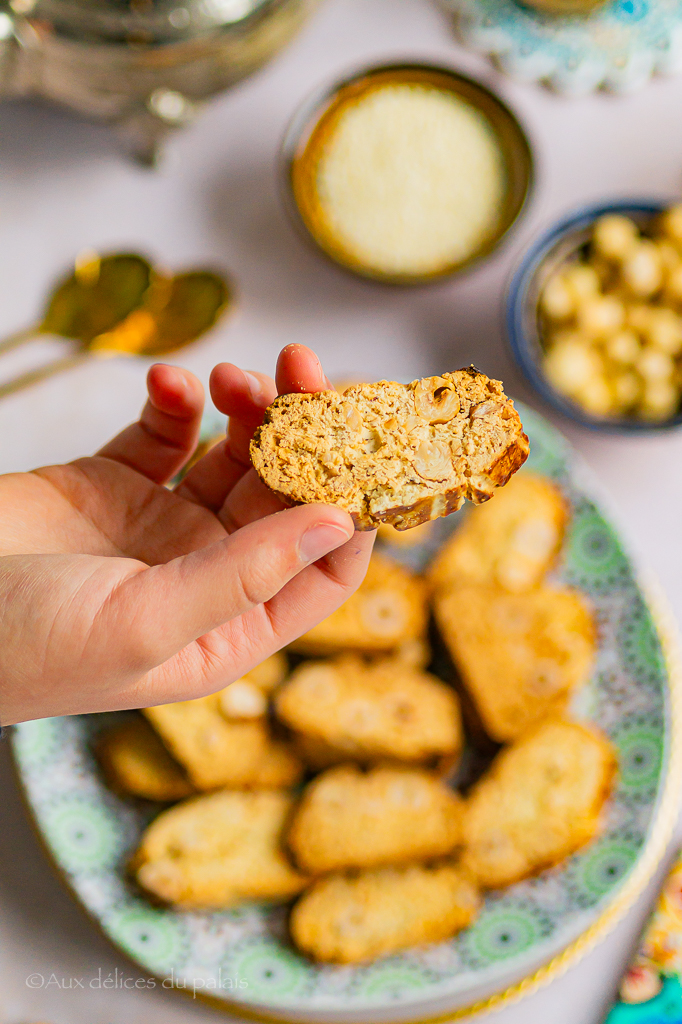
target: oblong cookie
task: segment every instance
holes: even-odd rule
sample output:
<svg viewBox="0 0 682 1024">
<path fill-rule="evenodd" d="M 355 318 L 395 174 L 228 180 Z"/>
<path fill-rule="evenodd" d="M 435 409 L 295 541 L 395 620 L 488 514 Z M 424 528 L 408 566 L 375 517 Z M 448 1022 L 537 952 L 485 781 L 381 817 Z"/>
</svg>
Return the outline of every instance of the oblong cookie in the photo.
<svg viewBox="0 0 682 1024">
<path fill-rule="evenodd" d="M 240 786 L 250 784 L 265 753 L 268 741 L 268 728 L 261 719 L 235 722 L 229 721 L 221 714 L 219 693 L 194 700 L 147 708 L 143 712 L 172 754 L 183 766 L 195 787 L 201 790 L 216 789 L 225 786 Z"/>
<path fill-rule="evenodd" d="M 291 644 L 292 651 L 310 655 L 332 654 L 350 649 L 370 653 L 389 652 L 425 639 L 427 625 L 427 593 L 423 580 L 395 561 L 379 553 L 374 553 L 370 560 L 366 576 L 359 588 L 340 608 Z"/>
<path fill-rule="evenodd" d="M 498 755 L 488 772 L 475 786 L 466 804 L 464 819 L 464 846 L 461 863 L 484 889 L 506 886 L 558 863 L 591 840 L 598 832 L 602 807 L 610 791 L 616 766 L 614 751 L 604 736 L 595 729 L 564 719 L 549 719 Z"/>
<path fill-rule="evenodd" d="M 117 792 L 153 801 L 170 802 L 183 799 L 193 794 L 195 790 L 180 765 L 174 760 L 148 722 L 139 715 L 129 720 L 106 730 L 97 737 L 95 752 L 109 786 Z"/>
<path fill-rule="evenodd" d="M 512 592 L 527 590 L 539 584 L 552 566 L 561 548 L 567 519 L 567 504 L 560 491 L 551 481 L 539 475 L 524 471 L 512 479 L 495 497 L 494 501 L 470 510 L 463 523 L 437 553 L 426 575 L 433 588 L 475 584 L 496 585 Z"/>
<path fill-rule="evenodd" d="M 475 704 L 487 735 L 499 742 L 507 742 L 520 736 L 539 720 L 565 707 L 570 694 L 588 678 L 595 656 L 595 628 L 592 616 L 580 594 L 573 590 L 545 586 L 515 595 L 495 586 L 457 586 L 435 596 L 434 609 L 439 631 Z"/>
<path fill-rule="evenodd" d="M 377 767 L 365 773 L 350 764 L 327 770 L 308 785 L 294 814 L 287 835 L 287 842 L 299 867 L 307 873 L 318 874 L 344 869 L 431 859 L 451 853 L 461 843 L 463 802 L 460 797 L 439 780 L 426 771 L 388 767 Z"/>
<path fill-rule="evenodd" d="M 319 880 L 299 900 L 292 911 L 290 923 L 292 937 L 299 949 L 318 961 L 350 964 L 365 962 L 412 946 L 443 941 L 473 922 L 480 910 L 481 902 L 477 889 L 468 877 L 455 866 L 445 864 L 432 867 L 413 865 L 402 868 L 389 867 L 363 871 L 353 876 L 335 874 Z"/>
<path fill-rule="evenodd" d="M 178 762 L 183 766 L 196 790 L 210 790 L 226 787 L 278 788 L 296 784 L 303 774 L 303 763 L 291 745 L 272 737 L 267 721 L 263 718 L 230 721 L 221 713 L 221 700 L 225 690 L 203 698 L 144 709 L 145 715 Z"/>
<path fill-rule="evenodd" d="M 287 504 L 318 502 L 335 504 L 352 514 L 358 529 L 372 529 L 385 522 L 403 530 L 456 511 L 466 498 L 477 503 L 487 500 L 525 462 L 530 448 L 516 409 L 500 384 L 471 367 L 405 385 L 388 381 L 350 386 L 341 396 L 337 391 L 281 395 L 269 407 L 251 443 L 251 461 L 262 481 Z"/>
<path fill-rule="evenodd" d="M 188 800 L 162 813 L 146 830 L 131 865 L 140 885 L 159 899 L 184 909 L 218 910 L 230 907 L 244 900 L 256 899 L 286 901 L 303 889 L 307 881 L 288 861 L 282 845 L 282 834 L 293 805 L 293 797 L 277 791 L 232 791 L 226 790 Z"/>
<path fill-rule="evenodd" d="M 303 740 L 303 749 L 324 749 L 323 764 L 351 760 L 369 763 L 384 759 L 421 763 L 445 756 L 453 758 L 461 751 L 463 739 L 458 698 L 452 688 L 432 675 L 410 666 L 398 658 L 385 658 L 369 663 L 348 654 L 333 660 L 305 662 L 295 670 L 276 696 L 275 707 L 278 717 Z"/>
</svg>

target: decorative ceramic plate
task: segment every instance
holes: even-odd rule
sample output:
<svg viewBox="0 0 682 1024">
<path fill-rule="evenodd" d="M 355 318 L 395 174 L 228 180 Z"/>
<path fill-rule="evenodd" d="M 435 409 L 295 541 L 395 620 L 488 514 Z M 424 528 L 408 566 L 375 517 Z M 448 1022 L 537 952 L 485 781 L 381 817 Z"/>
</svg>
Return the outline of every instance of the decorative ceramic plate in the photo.
<svg viewBox="0 0 682 1024">
<path fill-rule="evenodd" d="M 614 744 L 619 760 L 618 780 L 599 839 L 555 869 L 487 897 L 480 919 L 450 942 L 407 952 L 363 967 L 318 967 L 297 954 L 287 942 L 285 911 L 255 905 L 216 914 L 179 913 L 149 905 L 126 879 L 125 866 L 145 824 L 159 808 L 117 798 L 103 785 L 91 752 L 92 736 L 120 716 L 100 715 L 38 721 L 17 726 L 12 737 L 16 763 L 39 831 L 69 886 L 113 942 L 136 962 L 145 974 L 213 998 L 226 1009 L 277 1020 L 348 1022 L 406 1021 L 441 1015 L 450 1020 L 473 1009 L 489 1008 L 531 989 L 575 959 L 611 927 L 644 887 L 663 851 L 673 822 L 679 749 L 679 681 L 659 625 L 641 589 L 629 558 L 584 481 L 584 473 L 561 436 L 534 412 L 522 408 L 522 418 L 531 440 L 530 467 L 554 479 L 572 505 L 572 520 L 557 577 L 582 592 L 595 610 L 601 642 L 593 677 L 577 698 L 573 710 L 578 717 L 597 722 Z M 456 525 L 461 513 L 439 522 L 427 546 L 403 556 L 422 566 L 438 544 Z"/>
<path fill-rule="evenodd" d="M 641 87 L 655 74 L 676 74 L 682 71 L 682 0 L 612 0 L 585 17 L 544 15 L 514 0 L 441 0 L 445 7 L 455 14 L 459 33 L 465 45 L 478 52 L 493 57 L 502 70 L 518 80 L 526 82 L 544 82 L 557 91 L 569 95 L 583 95 L 599 88 L 620 92 L 631 92 Z"/>
</svg>

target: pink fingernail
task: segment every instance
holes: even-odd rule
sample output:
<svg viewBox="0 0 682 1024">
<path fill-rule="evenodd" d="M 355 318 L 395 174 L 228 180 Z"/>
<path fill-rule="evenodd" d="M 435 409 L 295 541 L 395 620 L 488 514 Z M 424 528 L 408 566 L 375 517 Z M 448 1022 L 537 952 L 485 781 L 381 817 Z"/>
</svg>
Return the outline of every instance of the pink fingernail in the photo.
<svg viewBox="0 0 682 1024">
<path fill-rule="evenodd" d="M 352 534 L 340 527 L 329 524 L 320 524 L 307 530 L 301 539 L 299 549 L 300 560 L 304 564 L 311 564 L 345 543 L 349 540 Z"/>
</svg>

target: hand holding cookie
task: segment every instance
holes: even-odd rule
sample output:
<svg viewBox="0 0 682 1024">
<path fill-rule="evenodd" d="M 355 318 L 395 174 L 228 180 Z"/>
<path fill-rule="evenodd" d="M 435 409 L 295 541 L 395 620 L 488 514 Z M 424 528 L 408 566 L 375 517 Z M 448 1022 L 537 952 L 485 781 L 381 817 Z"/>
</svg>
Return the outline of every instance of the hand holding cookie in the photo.
<svg viewBox="0 0 682 1024">
<path fill-rule="evenodd" d="M 217 408 L 230 417 L 227 438 L 198 461 L 174 491 L 165 486 L 190 459 L 197 445 L 204 395 L 196 377 L 176 367 L 154 365 L 148 377 L 149 399 L 139 421 L 122 432 L 93 457 L 0 478 L 0 502 L 4 511 L 0 532 L 0 722 L 4 725 L 41 717 L 153 705 L 200 697 L 226 686 L 334 611 L 362 581 L 374 536 L 354 537 L 352 518 L 344 510 L 319 504 L 285 509 L 250 468 L 248 442 L 277 393 L 318 391 L 330 387 L 315 355 L 303 346 L 289 346 L 280 356 L 276 382 L 223 363 L 212 372 L 211 393 Z"/>
</svg>

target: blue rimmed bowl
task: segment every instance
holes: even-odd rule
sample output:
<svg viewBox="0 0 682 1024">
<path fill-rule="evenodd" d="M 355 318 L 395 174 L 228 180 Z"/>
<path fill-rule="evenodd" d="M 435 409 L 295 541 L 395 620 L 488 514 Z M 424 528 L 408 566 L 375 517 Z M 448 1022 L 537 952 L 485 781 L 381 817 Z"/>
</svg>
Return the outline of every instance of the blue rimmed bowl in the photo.
<svg viewBox="0 0 682 1024">
<path fill-rule="evenodd" d="M 631 418 L 609 418 L 592 416 L 560 392 L 550 383 L 543 369 L 544 354 L 539 313 L 539 299 L 545 284 L 561 265 L 572 259 L 590 240 L 594 224 L 602 215 L 621 214 L 629 217 L 645 230 L 670 204 L 662 200 L 623 200 L 583 207 L 562 219 L 548 231 L 530 248 L 513 277 L 508 291 L 506 309 L 507 334 L 515 359 L 528 380 L 547 403 L 572 420 L 592 429 L 614 433 L 647 433 L 670 429 L 682 425 L 682 411 L 664 422 L 647 422 Z"/>
</svg>

